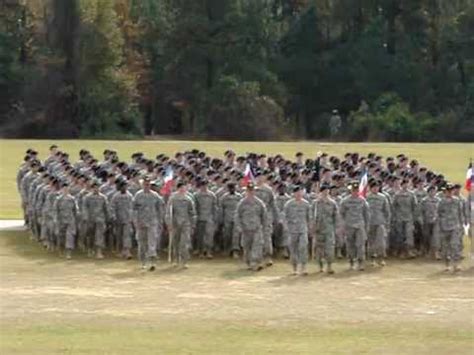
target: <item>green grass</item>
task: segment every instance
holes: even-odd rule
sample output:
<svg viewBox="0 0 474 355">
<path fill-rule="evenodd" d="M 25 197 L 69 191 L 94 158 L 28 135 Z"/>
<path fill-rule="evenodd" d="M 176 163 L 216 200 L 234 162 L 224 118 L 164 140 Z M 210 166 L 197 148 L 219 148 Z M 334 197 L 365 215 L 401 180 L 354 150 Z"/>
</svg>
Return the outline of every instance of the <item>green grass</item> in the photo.
<svg viewBox="0 0 474 355">
<path fill-rule="evenodd" d="M 77 158 L 78 151 L 82 148 L 87 148 L 98 157 L 102 158 L 102 151 L 106 148 L 113 148 L 117 150 L 121 158 L 128 160 L 132 152 L 142 151 L 149 156 L 153 157 L 160 153 L 172 154 L 178 150 L 201 149 L 214 156 L 221 156 L 226 149 L 232 148 L 238 153 L 244 153 L 252 151 L 273 154 L 280 153 L 288 157 L 292 158 L 297 151 L 302 151 L 309 157 L 314 157 L 318 151 L 323 151 L 340 156 L 346 152 L 356 151 L 366 153 L 373 151 L 385 156 L 394 155 L 403 152 L 414 158 L 418 159 L 421 163 L 444 174 L 453 181 L 463 182 L 469 158 L 474 156 L 474 144 L 425 144 L 403 143 L 396 144 L 382 143 L 369 144 L 365 143 L 335 143 L 293 142 L 270 142 L 266 143 L 250 142 L 215 142 L 193 141 L 129 141 L 63 140 L 0 140 L 0 219 L 12 219 L 21 218 L 21 212 L 19 206 L 19 198 L 16 188 L 16 175 L 18 167 L 21 163 L 26 149 L 32 147 L 38 149 L 43 159 L 48 155 L 48 147 L 53 143 L 58 144 L 62 150 L 69 152 L 73 161 Z"/>
<path fill-rule="evenodd" d="M 278 260 L 274 267 L 256 274 L 243 270 L 240 264 L 226 258 L 210 261 L 192 260 L 190 269 L 184 272 L 175 271 L 162 261 L 155 273 L 139 272 L 136 260 L 127 262 L 111 257 L 100 263 L 76 254 L 71 262 L 44 251 L 22 231 L 0 231 L 0 328 L 0 354 L 151 354 L 163 353 L 254 354 L 472 354 L 474 343 L 472 309 L 474 302 L 472 295 L 473 262 L 466 257 L 463 267 L 465 271 L 455 275 L 442 273 L 442 264 L 426 260 L 402 261 L 391 260 L 385 269 L 368 270 L 364 273 L 348 272 L 345 260 L 335 264 L 335 277 L 317 274 L 315 265 L 310 266 L 311 276 L 295 278 L 287 275 L 291 268 L 286 261 Z"/>
<path fill-rule="evenodd" d="M 102 326 L 86 324 L 74 324 L 23 326 L 12 329 L 8 328 L 2 331 L 2 353 L 85 354 L 174 354 L 178 353 L 227 354 L 331 354 L 338 353 L 377 354 L 471 354 L 469 350 L 472 345 L 472 335 L 469 331 L 453 329 L 447 330 L 425 325 L 414 327 L 410 324 L 397 326 L 386 324 L 358 325 L 336 324 L 309 324 L 303 323 L 296 327 L 260 326 L 249 324 L 233 324 L 216 322 L 170 323 L 165 322 L 152 325 L 135 325 L 131 326 L 106 324 Z"/>
</svg>

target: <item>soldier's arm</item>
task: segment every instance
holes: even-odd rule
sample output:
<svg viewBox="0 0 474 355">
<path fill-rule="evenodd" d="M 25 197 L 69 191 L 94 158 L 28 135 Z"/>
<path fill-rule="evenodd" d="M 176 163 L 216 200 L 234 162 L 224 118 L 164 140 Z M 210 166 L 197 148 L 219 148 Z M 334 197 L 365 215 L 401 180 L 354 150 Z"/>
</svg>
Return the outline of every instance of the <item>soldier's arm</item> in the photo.
<svg viewBox="0 0 474 355">
<path fill-rule="evenodd" d="M 391 211 L 389 203 L 387 198 L 385 198 L 384 207 L 384 211 L 387 223 L 390 223 L 391 217 Z"/>
<path fill-rule="evenodd" d="M 240 212 L 242 201 L 242 199 L 238 204 L 235 211 L 234 216 L 234 225 L 237 231 L 241 231 L 241 225 Z"/>
<path fill-rule="evenodd" d="M 197 221 L 197 215 L 194 202 L 190 199 L 189 200 L 188 208 L 189 210 L 189 214 L 192 226 L 192 228 L 195 228 Z"/>
<path fill-rule="evenodd" d="M 363 212 L 365 225 L 366 229 L 369 227 L 370 219 L 370 210 L 367 202 L 364 199 L 363 204 Z"/>
<path fill-rule="evenodd" d="M 108 207 L 109 212 L 109 216 L 112 222 L 116 220 L 116 208 L 117 200 L 116 196 L 113 196 L 109 204 L 109 209 Z"/>
</svg>

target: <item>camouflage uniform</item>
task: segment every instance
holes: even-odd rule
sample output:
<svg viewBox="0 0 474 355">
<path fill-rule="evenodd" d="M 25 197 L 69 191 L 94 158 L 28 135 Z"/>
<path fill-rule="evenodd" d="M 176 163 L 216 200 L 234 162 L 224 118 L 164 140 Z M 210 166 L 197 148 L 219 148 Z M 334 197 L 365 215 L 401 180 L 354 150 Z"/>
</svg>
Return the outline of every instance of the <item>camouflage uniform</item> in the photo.
<svg viewBox="0 0 474 355">
<path fill-rule="evenodd" d="M 120 191 L 115 193 L 110 202 L 110 216 L 115 230 L 115 234 L 122 245 L 122 254 L 128 256 L 129 252 L 132 247 L 132 239 L 133 197 L 131 193 L 127 191 L 123 193 Z"/>
<path fill-rule="evenodd" d="M 402 190 L 395 194 L 393 201 L 393 212 L 395 216 L 396 239 L 394 248 L 396 253 L 397 252 L 405 251 L 412 255 L 414 248 L 414 221 L 417 211 L 417 201 L 415 195 L 411 192 Z"/>
<path fill-rule="evenodd" d="M 76 227 L 77 205 L 73 196 L 69 194 L 60 194 L 56 200 L 53 207 L 54 213 L 54 221 L 56 229 L 57 239 L 57 248 L 62 248 L 63 246 L 68 250 L 73 250 L 75 245 Z"/>
<path fill-rule="evenodd" d="M 46 192 L 45 201 L 42 208 L 42 217 L 41 236 L 41 240 L 48 249 L 53 250 L 57 244 L 56 240 L 54 218 L 54 209 L 53 209 L 56 198 L 61 194 L 54 188 L 50 187 Z"/>
<path fill-rule="evenodd" d="M 217 199 L 214 193 L 209 190 L 204 191 L 198 191 L 194 196 L 197 215 L 196 242 L 195 250 L 201 255 L 206 254 L 210 257 L 212 254 L 214 243 L 214 234 L 216 229 L 217 215 Z"/>
<path fill-rule="evenodd" d="M 237 229 L 242 235 L 241 245 L 242 245 L 244 256 L 244 260 L 250 268 L 255 269 L 262 267 L 263 257 L 264 238 L 263 234 L 265 226 L 267 226 L 267 211 L 264 203 L 260 199 L 253 197 L 246 197 L 238 203 L 235 218 L 235 225 Z"/>
<path fill-rule="evenodd" d="M 434 254 L 437 253 L 440 248 L 439 233 L 437 229 L 437 211 L 440 200 L 438 197 L 427 196 L 421 201 L 420 206 L 420 213 L 423 233 L 423 237 L 421 245 L 421 249 L 422 253 L 426 254 L 430 252 Z"/>
<path fill-rule="evenodd" d="M 274 221 L 278 221 L 278 213 L 275 202 L 275 197 L 272 189 L 268 185 L 264 184 L 255 189 L 255 196 L 262 201 L 265 205 L 267 213 L 267 217 L 265 223 L 263 232 L 264 236 L 264 240 L 263 251 L 265 257 L 270 258 L 273 254 L 273 246 L 272 241 L 273 229 L 273 225 Z"/>
<path fill-rule="evenodd" d="M 284 207 L 287 202 L 293 197 L 287 194 L 279 194 L 275 197 L 275 201 L 279 216 L 279 217 L 275 224 L 276 225 L 275 232 L 275 246 L 280 249 L 285 249 L 289 247 L 289 239 L 287 227 L 284 221 Z"/>
<path fill-rule="evenodd" d="M 387 235 L 385 227 L 391 219 L 389 203 L 386 197 L 380 193 L 369 193 L 366 199 L 369 206 L 370 216 L 370 220 L 368 232 L 368 255 L 372 258 L 385 258 L 386 254 L 386 241 Z"/>
<path fill-rule="evenodd" d="M 327 198 L 319 198 L 315 203 L 314 213 L 315 225 L 316 256 L 322 270 L 323 264 L 323 260 L 327 261 L 329 271 L 334 258 L 336 240 L 335 237 L 336 228 L 339 220 L 338 216 L 339 212 L 337 204 L 334 200 L 329 197 Z"/>
<path fill-rule="evenodd" d="M 341 204 L 340 214 L 344 222 L 345 232 L 347 240 L 346 241 L 348 256 L 352 267 L 355 260 L 359 261 L 359 265 L 362 265 L 365 259 L 365 243 L 367 238 L 366 229 L 368 228 L 370 217 L 368 204 L 363 198 L 350 195 L 343 200 Z"/>
<path fill-rule="evenodd" d="M 147 262 L 154 263 L 157 256 L 157 248 L 161 235 L 164 216 L 164 202 L 157 192 L 141 190 L 137 193 L 133 199 L 133 219 L 136 230 L 136 236 L 138 244 L 138 253 L 139 259 L 144 266 Z"/>
<path fill-rule="evenodd" d="M 93 192 L 85 196 L 83 206 L 83 221 L 87 224 L 86 241 L 86 247 L 90 252 L 94 247 L 101 249 L 105 248 L 105 239 L 106 223 L 108 219 L 108 205 L 106 197 L 102 194 Z"/>
<path fill-rule="evenodd" d="M 171 244 L 173 260 L 178 263 L 186 265 L 190 258 L 191 240 L 191 234 L 196 225 L 197 216 L 193 200 L 186 194 L 174 193 L 169 199 L 166 210 L 166 222 L 171 233 L 172 244 Z"/>
<path fill-rule="evenodd" d="M 461 257 L 460 246 L 461 241 L 460 240 L 459 228 L 462 223 L 463 213 L 458 199 L 454 197 L 445 197 L 438 203 L 438 213 L 439 229 L 444 257 L 447 263 L 450 261 L 456 265 L 459 261 Z"/>
<path fill-rule="evenodd" d="M 219 215 L 220 221 L 223 225 L 224 252 L 228 255 L 232 251 L 240 251 L 239 236 L 237 232 L 234 227 L 234 221 L 236 209 L 238 204 L 242 199 L 242 195 L 238 193 L 230 194 L 232 193 L 225 193 L 222 197 L 219 204 Z"/>
<path fill-rule="evenodd" d="M 308 237 L 310 225 L 312 220 L 311 213 L 311 205 L 305 200 L 298 201 L 292 197 L 284 206 L 283 213 L 284 223 L 288 231 L 289 241 L 290 259 L 294 269 L 296 271 L 298 267 L 301 267 L 303 272 L 305 271 L 308 260 Z"/>
</svg>

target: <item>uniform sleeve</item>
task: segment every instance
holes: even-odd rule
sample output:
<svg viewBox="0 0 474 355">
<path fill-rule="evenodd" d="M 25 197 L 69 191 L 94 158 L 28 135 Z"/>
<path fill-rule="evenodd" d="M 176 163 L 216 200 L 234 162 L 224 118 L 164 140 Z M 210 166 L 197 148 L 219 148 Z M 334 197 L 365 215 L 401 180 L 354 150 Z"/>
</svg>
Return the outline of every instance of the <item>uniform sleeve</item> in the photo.
<svg viewBox="0 0 474 355">
<path fill-rule="evenodd" d="M 240 231 L 242 228 L 241 222 L 240 213 L 242 202 L 244 200 L 241 200 L 237 205 L 234 215 L 234 225 L 236 229 L 236 230 Z"/>
<path fill-rule="evenodd" d="M 109 204 L 109 216 L 112 221 L 115 221 L 116 219 L 116 209 L 117 197 L 115 196 L 113 196 Z"/>
<path fill-rule="evenodd" d="M 138 217 L 138 208 L 139 202 L 138 202 L 140 195 L 136 194 L 132 201 L 132 219 L 134 224 L 136 224 Z"/>
<path fill-rule="evenodd" d="M 195 227 L 197 222 L 197 216 L 194 202 L 190 199 L 189 198 L 188 210 L 192 226 Z"/>
<path fill-rule="evenodd" d="M 62 198 L 57 198 L 54 200 L 53 207 L 53 218 L 54 224 L 57 224 L 58 222 L 58 211 L 60 200 Z"/>
<path fill-rule="evenodd" d="M 385 196 L 384 198 L 384 206 L 383 204 L 384 214 L 386 219 L 386 223 L 390 223 L 391 219 L 391 212 L 389 202 L 387 198 Z"/>
<path fill-rule="evenodd" d="M 368 228 L 370 221 L 370 210 L 367 202 L 364 199 L 363 204 L 363 213 L 365 225 L 366 228 Z"/>
</svg>

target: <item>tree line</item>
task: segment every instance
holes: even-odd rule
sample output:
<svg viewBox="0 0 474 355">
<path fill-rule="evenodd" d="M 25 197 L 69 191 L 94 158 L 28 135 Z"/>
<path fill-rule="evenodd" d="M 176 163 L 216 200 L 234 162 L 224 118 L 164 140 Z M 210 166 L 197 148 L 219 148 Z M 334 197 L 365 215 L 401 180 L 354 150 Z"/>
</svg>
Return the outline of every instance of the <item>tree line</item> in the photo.
<svg viewBox="0 0 474 355">
<path fill-rule="evenodd" d="M 328 122 L 333 110 L 338 108 L 343 124 L 339 139 L 383 141 L 473 141 L 474 135 L 474 0 L 63 0 L 1 0 L 0 8 L 0 135 L 7 137 L 79 137 L 116 138 L 158 134 L 260 140 L 288 138 L 326 139 L 330 132 Z"/>
</svg>

